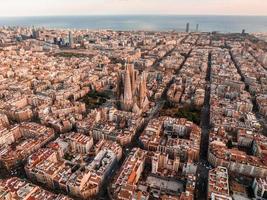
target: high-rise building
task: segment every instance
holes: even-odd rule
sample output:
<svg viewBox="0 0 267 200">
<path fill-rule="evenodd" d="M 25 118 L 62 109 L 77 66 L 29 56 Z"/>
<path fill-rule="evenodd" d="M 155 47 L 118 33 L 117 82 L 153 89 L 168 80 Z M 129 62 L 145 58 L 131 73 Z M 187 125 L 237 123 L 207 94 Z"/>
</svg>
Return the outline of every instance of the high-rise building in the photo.
<svg viewBox="0 0 267 200">
<path fill-rule="evenodd" d="M 189 33 L 190 24 L 188 22 L 186 25 L 186 32 Z"/>
<path fill-rule="evenodd" d="M 200 31 L 199 30 L 199 24 L 197 24 L 196 27 L 196 32 Z"/>
<path fill-rule="evenodd" d="M 70 30 L 69 33 L 69 46 L 72 47 L 73 47 L 74 44 L 72 32 Z"/>
<path fill-rule="evenodd" d="M 34 28 L 36 27 L 33 27 L 32 32 L 32 38 L 37 39 L 40 37 L 40 31 L 36 29 Z"/>
</svg>

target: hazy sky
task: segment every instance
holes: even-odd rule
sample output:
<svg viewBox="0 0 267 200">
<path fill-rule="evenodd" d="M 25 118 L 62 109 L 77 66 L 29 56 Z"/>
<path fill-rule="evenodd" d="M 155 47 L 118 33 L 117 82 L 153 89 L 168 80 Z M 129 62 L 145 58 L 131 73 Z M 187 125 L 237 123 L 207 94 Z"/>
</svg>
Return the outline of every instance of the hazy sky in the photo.
<svg viewBox="0 0 267 200">
<path fill-rule="evenodd" d="M 25 16 L 48 15 L 94 15 L 117 14 L 181 14 L 201 14 L 208 15 L 206 14 L 229 15 L 267 15 L 267 0 L 0 0 L 0 16 Z"/>
</svg>

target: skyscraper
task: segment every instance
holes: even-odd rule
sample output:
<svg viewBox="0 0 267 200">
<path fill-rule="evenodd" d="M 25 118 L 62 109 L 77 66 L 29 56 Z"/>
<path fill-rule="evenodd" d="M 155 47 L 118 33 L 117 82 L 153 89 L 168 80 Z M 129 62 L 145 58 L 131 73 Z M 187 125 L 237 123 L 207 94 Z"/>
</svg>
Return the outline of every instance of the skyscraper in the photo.
<svg viewBox="0 0 267 200">
<path fill-rule="evenodd" d="M 189 33 L 190 24 L 188 22 L 186 25 L 186 32 Z"/>
<path fill-rule="evenodd" d="M 35 29 L 35 27 L 33 27 L 32 32 L 32 36 L 34 39 L 38 39 L 40 37 L 40 33 L 39 30 Z"/>
<path fill-rule="evenodd" d="M 69 45 L 72 49 L 74 43 L 73 38 L 72 32 L 70 30 L 69 33 Z"/>
</svg>

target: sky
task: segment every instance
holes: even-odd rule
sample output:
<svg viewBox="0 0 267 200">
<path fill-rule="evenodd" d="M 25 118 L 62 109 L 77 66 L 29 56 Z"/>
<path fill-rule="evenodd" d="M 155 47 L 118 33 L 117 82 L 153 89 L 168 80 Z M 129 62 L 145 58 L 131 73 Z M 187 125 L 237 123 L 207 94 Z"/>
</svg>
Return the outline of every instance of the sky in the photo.
<svg viewBox="0 0 267 200">
<path fill-rule="evenodd" d="M 174 15 L 229 15 L 267 15 L 267 0 L 0 0 L 0 16 L 33 16 L 66 15 L 120 15 L 124 14 L 137 15 L 141 14 Z"/>
</svg>

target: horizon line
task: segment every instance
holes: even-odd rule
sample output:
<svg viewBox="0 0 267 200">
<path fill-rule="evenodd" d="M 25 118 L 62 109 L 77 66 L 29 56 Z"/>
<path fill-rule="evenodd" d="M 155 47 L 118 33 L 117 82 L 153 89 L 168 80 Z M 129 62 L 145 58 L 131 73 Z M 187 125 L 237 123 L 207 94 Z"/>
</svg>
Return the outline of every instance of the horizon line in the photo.
<svg viewBox="0 0 267 200">
<path fill-rule="evenodd" d="M 267 15 L 263 15 L 247 14 L 248 15 L 240 14 L 78 14 L 64 15 L 58 14 L 60 15 L 17 15 L 19 16 L 13 15 L 5 15 L 1 16 L 0 14 L 0 18 L 12 18 L 31 17 L 84 17 L 89 16 L 87 17 L 94 16 L 224 16 L 228 17 L 226 16 L 252 17 L 267 17 Z"/>
</svg>

